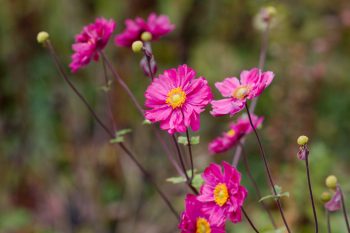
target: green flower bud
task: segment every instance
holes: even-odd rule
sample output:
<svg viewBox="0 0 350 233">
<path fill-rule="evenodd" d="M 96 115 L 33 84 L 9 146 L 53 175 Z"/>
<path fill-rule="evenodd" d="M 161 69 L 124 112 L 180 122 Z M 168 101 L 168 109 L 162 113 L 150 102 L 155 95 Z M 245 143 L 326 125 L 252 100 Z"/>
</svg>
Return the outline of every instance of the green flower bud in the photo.
<svg viewBox="0 0 350 233">
<path fill-rule="evenodd" d="M 299 136 L 297 140 L 297 144 L 300 146 L 302 146 L 308 143 L 308 139 L 309 140 L 307 136 L 303 135 L 301 136 Z"/>
<path fill-rule="evenodd" d="M 38 33 L 37 36 L 37 41 L 38 43 L 42 43 L 46 42 L 49 38 L 49 34 L 47 32 L 43 31 L 42 31 Z"/>
<path fill-rule="evenodd" d="M 327 177 L 325 182 L 327 187 L 331 189 L 336 189 L 338 181 L 337 182 L 337 177 L 333 175 L 331 175 Z"/>
<path fill-rule="evenodd" d="M 324 192 L 322 193 L 320 198 L 323 203 L 325 203 L 331 200 L 332 197 L 330 193 L 328 192 Z"/>
<path fill-rule="evenodd" d="M 132 43 L 132 51 L 135 53 L 137 53 L 141 51 L 143 47 L 143 45 L 142 41 L 136 41 Z"/>
<path fill-rule="evenodd" d="M 143 32 L 141 35 L 141 36 L 142 41 L 146 41 L 145 42 L 153 40 L 152 39 L 152 34 L 151 33 L 146 31 L 147 32 Z"/>
</svg>

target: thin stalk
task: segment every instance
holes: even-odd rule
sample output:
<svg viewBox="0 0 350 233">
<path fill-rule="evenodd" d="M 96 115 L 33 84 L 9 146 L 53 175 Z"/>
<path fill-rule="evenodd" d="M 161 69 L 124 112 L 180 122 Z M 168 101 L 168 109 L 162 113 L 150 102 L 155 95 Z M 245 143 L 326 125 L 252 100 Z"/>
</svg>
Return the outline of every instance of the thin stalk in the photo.
<svg viewBox="0 0 350 233">
<path fill-rule="evenodd" d="M 260 138 L 256 129 L 252 121 L 248 106 L 246 103 L 245 106 L 249 120 L 250 124 L 253 129 L 255 135 L 257 139 L 259 147 L 261 157 L 262 157 L 264 163 L 265 169 L 267 173 L 271 187 L 273 190 L 274 195 L 277 195 L 277 191 L 276 191 L 274 182 L 273 181 L 272 177 L 267 161 L 266 157 Z M 285 226 L 286 226 L 286 228 L 289 233 L 291 232 L 287 222 L 285 218 L 283 210 L 279 199 L 276 199 L 276 202 L 278 207 Z"/>
<path fill-rule="evenodd" d="M 61 75 L 66 82 L 73 91 L 81 100 L 88 109 L 91 114 L 95 119 L 99 125 L 103 128 L 110 138 L 114 138 L 114 133 L 110 131 L 106 125 L 101 121 L 97 115 L 94 110 L 88 102 L 78 90 L 70 80 L 66 74 L 50 41 L 45 41 L 47 46 L 55 64 Z M 179 215 L 168 199 L 158 186 L 154 181 L 146 170 L 138 161 L 130 150 L 122 143 L 118 143 L 119 147 L 123 150 L 139 169 L 150 184 L 151 183 L 162 198 L 173 214 L 179 221 Z"/>
<path fill-rule="evenodd" d="M 348 233 L 350 233 L 350 227 L 348 218 L 345 204 L 344 195 L 342 190 L 338 184 L 338 187 L 340 191 L 341 197 L 342 207 L 344 218 L 346 225 Z"/>
<path fill-rule="evenodd" d="M 262 196 L 259 188 L 252 174 L 251 173 L 250 167 L 249 165 L 247 156 L 244 149 L 243 145 L 239 144 L 242 148 L 242 152 L 243 162 L 248 176 L 255 190 L 257 196 L 259 200 L 261 200 Z M 266 205 L 264 201 L 260 201 L 262 208 L 266 211 L 271 222 L 274 228 L 277 229 L 277 226 L 273 218 L 272 214 Z"/>
<path fill-rule="evenodd" d="M 266 56 L 268 45 L 269 31 L 269 24 L 264 31 L 262 35 L 261 42 L 261 47 L 259 57 L 259 64 L 258 66 L 260 70 L 263 70 L 264 66 L 265 66 Z M 242 153 L 242 149 L 241 147 L 237 147 L 235 154 L 233 158 L 232 165 L 235 167 L 237 167 L 239 161 Z M 257 103 L 258 98 L 253 99 L 253 100 L 249 110 L 253 114 Z M 246 140 L 244 136 L 240 141 L 240 143 L 244 145 Z"/>
<path fill-rule="evenodd" d="M 330 233 L 331 233 L 331 228 L 330 217 L 330 213 L 326 208 L 326 212 L 327 226 L 327 232 Z"/>
<path fill-rule="evenodd" d="M 310 195 L 310 197 L 312 205 L 313 212 L 315 224 L 315 232 L 318 233 L 318 222 L 316 209 L 315 207 L 313 195 L 311 181 L 309 168 L 308 155 L 306 155 L 305 160 L 306 167 L 307 173 L 308 186 Z"/>
<path fill-rule="evenodd" d="M 144 111 L 138 101 L 136 97 L 128 87 L 127 85 L 119 75 L 117 71 L 116 71 L 107 57 L 104 52 L 101 52 L 102 59 L 105 61 L 112 74 L 128 95 L 134 104 L 141 116 L 144 118 Z M 180 169 L 178 165 L 175 161 L 168 147 L 157 130 L 153 124 L 152 126 L 153 130 L 157 138 L 160 142 L 166 153 L 168 157 L 168 158 L 180 175 L 182 175 L 181 169 Z"/>
<path fill-rule="evenodd" d="M 188 148 L 190 157 L 191 173 L 191 177 L 190 179 L 191 183 L 192 183 L 194 176 L 194 168 L 193 157 L 192 152 L 190 139 L 188 127 L 186 130 L 186 135 L 188 144 Z"/>
<path fill-rule="evenodd" d="M 250 225 L 256 233 L 260 233 L 259 232 L 249 217 L 243 207 L 241 207 L 241 209 L 245 217 Z"/>
<path fill-rule="evenodd" d="M 193 186 L 191 181 L 186 171 L 186 169 L 182 155 L 179 145 L 175 136 L 173 135 L 172 134 L 172 138 L 177 151 L 178 157 L 183 170 L 184 176 L 185 174 L 186 182 L 187 184 L 192 191 L 197 195 L 198 193 L 197 189 L 194 187 Z"/>
</svg>

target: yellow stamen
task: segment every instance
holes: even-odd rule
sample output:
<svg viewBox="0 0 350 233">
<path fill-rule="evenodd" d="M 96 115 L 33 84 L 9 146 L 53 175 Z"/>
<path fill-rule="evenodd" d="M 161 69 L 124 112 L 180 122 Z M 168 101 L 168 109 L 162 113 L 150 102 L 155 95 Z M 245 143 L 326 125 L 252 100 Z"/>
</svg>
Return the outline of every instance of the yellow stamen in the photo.
<svg viewBox="0 0 350 233">
<path fill-rule="evenodd" d="M 217 205 L 218 204 L 219 206 L 223 206 L 227 201 L 229 197 L 229 196 L 226 184 L 222 183 L 220 183 L 215 187 L 214 192 L 214 199 Z"/>
<path fill-rule="evenodd" d="M 180 107 L 185 103 L 186 99 L 186 94 L 182 89 L 181 87 L 177 87 L 179 88 L 174 88 L 168 92 L 167 96 L 166 103 L 174 109 Z"/>
<path fill-rule="evenodd" d="M 197 218 L 196 227 L 196 233 L 211 233 L 211 230 L 209 222 L 204 218 L 199 218 L 201 217 Z"/>
<path fill-rule="evenodd" d="M 231 129 L 226 133 L 229 137 L 233 137 L 236 133 L 235 130 Z"/>
<path fill-rule="evenodd" d="M 243 99 L 248 95 L 250 90 L 249 89 L 247 86 L 241 86 L 237 88 L 233 91 L 232 96 L 237 99 L 241 99 L 239 100 Z"/>
</svg>

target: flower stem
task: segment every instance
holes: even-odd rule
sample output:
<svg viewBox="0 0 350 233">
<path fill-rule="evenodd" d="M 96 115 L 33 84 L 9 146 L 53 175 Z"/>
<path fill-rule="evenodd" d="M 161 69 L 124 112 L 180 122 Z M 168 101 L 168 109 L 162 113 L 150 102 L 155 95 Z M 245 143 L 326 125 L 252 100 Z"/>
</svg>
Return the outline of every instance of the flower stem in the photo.
<svg viewBox="0 0 350 233">
<path fill-rule="evenodd" d="M 259 232 L 251 220 L 248 216 L 243 207 L 241 207 L 241 209 L 245 217 L 250 225 L 256 233 L 260 233 Z"/>
<path fill-rule="evenodd" d="M 342 190 L 338 184 L 339 191 L 340 189 L 341 199 L 343 212 L 344 218 L 347 228 L 348 233 L 350 233 L 350 227 L 348 218 L 345 204 L 344 195 Z"/>
<path fill-rule="evenodd" d="M 262 157 L 264 163 L 265 169 L 267 173 L 271 187 L 273 191 L 274 195 L 277 195 L 277 191 L 276 191 L 274 182 L 273 181 L 272 177 L 267 161 L 266 157 L 260 138 L 256 129 L 252 121 L 248 106 L 246 103 L 245 106 L 249 120 L 251 126 L 257 139 L 259 147 L 260 153 L 260 154 Z M 285 218 L 283 210 L 279 198 L 275 200 L 277 201 L 276 202 L 278 207 L 285 226 L 286 226 L 286 228 L 289 233 L 291 232 L 287 222 Z"/>
<path fill-rule="evenodd" d="M 186 130 L 186 135 L 188 144 L 188 148 L 190 157 L 191 173 L 191 177 L 190 179 L 191 183 L 192 183 L 194 176 L 194 167 L 193 158 L 191 144 L 189 133 L 188 127 Z"/>
<path fill-rule="evenodd" d="M 315 207 L 313 195 L 311 181 L 309 168 L 308 155 L 306 155 L 305 160 L 307 176 L 309 192 L 310 193 L 310 197 L 312 205 L 313 212 L 315 224 L 315 232 L 318 233 L 318 222 L 316 209 Z"/>
<path fill-rule="evenodd" d="M 244 145 L 240 144 L 242 151 L 243 162 L 248 176 L 255 190 L 257 196 L 259 200 L 263 197 L 262 196 L 259 188 L 253 176 L 252 176 L 248 161 L 248 159 L 244 149 Z M 274 228 L 277 229 L 277 226 L 273 218 L 272 214 L 266 205 L 264 201 L 261 201 L 260 203 L 263 208 L 267 213 L 270 220 Z"/>
<path fill-rule="evenodd" d="M 330 213 L 326 208 L 326 212 L 327 226 L 327 232 L 330 233 L 331 233 L 331 228 L 330 217 Z"/>
<path fill-rule="evenodd" d="M 178 155 L 178 157 L 180 161 L 183 171 L 184 174 L 187 182 L 186 182 L 190 189 L 197 195 L 198 195 L 198 191 L 197 190 L 192 184 L 192 182 L 188 175 L 186 171 L 186 169 L 182 155 L 179 145 L 176 138 L 174 134 L 172 136 L 173 141 L 177 151 Z"/>
<path fill-rule="evenodd" d="M 103 128 L 110 138 L 114 138 L 114 133 L 110 131 L 106 125 L 101 121 L 93 109 L 88 102 L 69 79 L 66 74 L 50 41 L 49 40 L 44 44 L 46 44 L 52 57 L 55 64 L 60 74 L 68 85 L 73 91 L 81 100 L 88 109 L 91 114 L 95 119 L 99 125 Z M 123 142 L 118 143 L 119 147 L 123 150 L 139 169 L 148 182 L 151 183 L 162 198 L 173 214 L 179 221 L 179 215 L 168 199 L 155 182 L 150 175 L 146 170 L 139 162 L 130 150 L 125 146 Z"/>
</svg>

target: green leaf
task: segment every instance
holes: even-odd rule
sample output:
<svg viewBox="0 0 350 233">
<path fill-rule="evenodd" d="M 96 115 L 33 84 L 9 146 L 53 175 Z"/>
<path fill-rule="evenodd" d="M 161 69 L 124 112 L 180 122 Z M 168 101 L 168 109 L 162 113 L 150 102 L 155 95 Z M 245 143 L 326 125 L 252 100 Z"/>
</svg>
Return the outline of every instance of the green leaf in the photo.
<svg viewBox="0 0 350 233">
<path fill-rule="evenodd" d="M 152 124 L 151 121 L 150 121 L 146 119 L 141 123 L 144 125 L 151 125 Z"/>
<path fill-rule="evenodd" d="M 121 129 L 123 130 L 116 131 L 116 136 L 122 136 L 127 134 L 133 131 L 130 129 Z"/>
<path fill-rule="evenodd" d="M 194 176 L 192 181 L 192 185 L 197 189 L 199 189 L 202 185 L 204 181 L 203 180 L 200 173 L 196 174 L 197 170 L 195 168 L 194 171 Z M 178 176 L 176 177 L 171 177 L 166 179 L 166 181 L 175 184 L 184 183 L 186 182 L 186 178 L 183 176 Z M 192 173 L 191 170 L 187 170 L 186 172 L 189 177 L 191 177 Z"/>
<path fill-rule="evenodd" d="M 283 192 L 282 194 L 282 187 L 277 185 L 274 186 L 276 191 L 277 195 L 268 195 L 263 197 L 258 201 L 260 202 L 265 201 L 263 200 L 274 198 L 274 199 L 278 199 L 282 197 L 290 197 L 290 193 L 288 192 Z"/>
<path fill-rule="evenodd" d="M 182 183 L 186 182 L 186 178 L 181 176 L 177 176 L 179 177 L 171 177 L 166 179 L 166 181 L 174 184 Z"/>
<path fill-rule="evenodd" d="M 203 178 L 202 178 L 201 174 L 197 174 L 195 175 L 194 176 L 192 181 L 192 185 L 197 189 L 199 189 L 202 185 L 204 182 Z"/>
<path fill-rule="evenodd" d="M 118 136 L 110 140 L 110 143 L 114 144 L 115 143 L 125 142 L 124 141 L 124 137 L 122 136 Z"/>
<path fill-rule="evenodd" d="M 124 138 L 123 136 L 131 132 L 133 130 L 129 129 L 121 129 L 123 130 L 116 131 L 115 134 L 116 135 L 115 138 L 111 139 L 110 142 L 110 143 L 114 144 L 112 143 L 119 143 L 124 142 Z"/>
<path fill-rule="evenodd" d="M 278 185 L 274 185 L 274 187 L 276 191 L 277 195 L 281 193 L 282 191 L 282 187 Z"/>
<path fill-rule="evenodd" d="M 108 82 L 105 86 L 101 86 L 100 89 L 105 92 L 106 92 L 110 91 L 111 87 L 112 82 L 113 84 L 112 80 L 108 80 Z"/>
<path fill-rule="evenodd" d="M 260 199 L 259 198 L 259 202 L 261 202 L 265 200 L 270 199 L 275 197 L 275 195 L 267 195 L 265 196 Z"/>
<path fill-rule="evenodd" d="M 192 145 L 199 144 L 200 140 L 200 136 L 192 136 L 190 141 Z"/>
<path fill-rule="evenodd" d="M 188 140 L 186 136 L 179 136 L 178 138 L 178 142 L 179 144 L 188 145 Z M 199 144 L 200 140 L 200 136 L 192 136 L 190 140 L 191 145 Z"/>
</svg>

